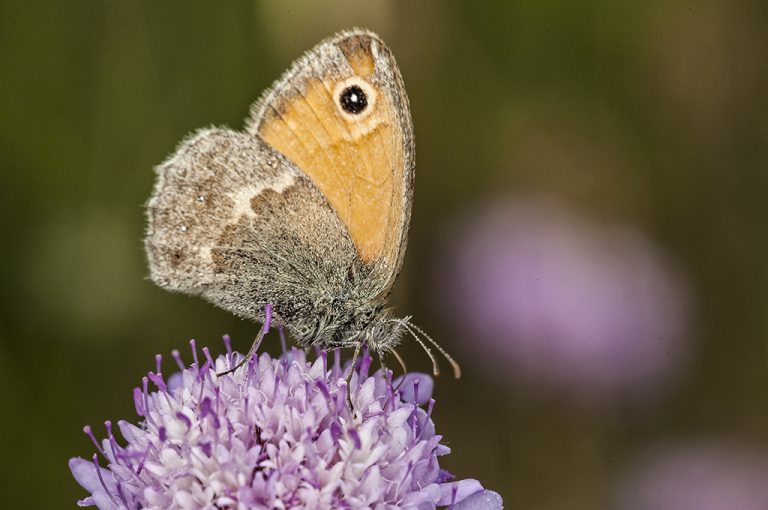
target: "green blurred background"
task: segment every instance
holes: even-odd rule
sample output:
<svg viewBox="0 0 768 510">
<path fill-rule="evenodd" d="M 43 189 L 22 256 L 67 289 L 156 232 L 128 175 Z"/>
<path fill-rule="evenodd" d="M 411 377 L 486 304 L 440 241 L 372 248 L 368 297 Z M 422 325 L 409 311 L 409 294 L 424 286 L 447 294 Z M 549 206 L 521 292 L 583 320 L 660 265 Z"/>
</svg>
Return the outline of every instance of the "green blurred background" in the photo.
<svg viewBox="0 0 768 510">
<path fill-rule="evenodd" d="M 191 130 L 213 124 L 241 128 L 249 105 L 301 53 L 337 30 L 365 25 L 381 35 L 397 56 L 411 101 L 418 153 L 415 202 L 408 254 L 392 300 L 402 314 L 412 314 L 450 350 L 470 339 L 442 325 L 431 304 L 429 271 L 436 236 L 444 219 L 500 193 L 544 193 L 594 216 L 638 225 L 682 269 L 695 303 L 690 362 L 653 405 L 637 408 L 619 402 L 598 408 L 573 405 L 566 398 L 523 391 L 473 358 L 462 359 L 465 375 L 459 382 L 442 376 L 436 386 L 436 424 L 454 450 L 443 465 L 460 476 L 477 478 L 503 495 L 507 508 L 564 509 L 608 508 L 623 465 L 650 446 L 671 440 L 721 436 L 759 448 L 768 447 L 768 318 L 768 3 L 757 1 L 613 1 L 383 2 L 362 0 L 330 2 L 200 2 L 4 0 L 0 4 L 0 230 L 3 244 L 0 271 L 0 368 L 3 507 L 71 508 L 84 493 L 68 473 L 67 458 L 93 452 L 81 426 L 120 418 L 135 419 L 130 390 L 153 365 L 153 354 L 184 348 L 191 337 L 220 350 L 220 335 L 229 332 L 240 349 L 246 349 L 257 328 L 199 301 L 159 290 L 148 281 L 142 246 L 143 209 L 154 179 L 153 170 Z M 428 370 L 428 361 L 415 347 L 402 349 L 412 368 Z"/>
</svg>

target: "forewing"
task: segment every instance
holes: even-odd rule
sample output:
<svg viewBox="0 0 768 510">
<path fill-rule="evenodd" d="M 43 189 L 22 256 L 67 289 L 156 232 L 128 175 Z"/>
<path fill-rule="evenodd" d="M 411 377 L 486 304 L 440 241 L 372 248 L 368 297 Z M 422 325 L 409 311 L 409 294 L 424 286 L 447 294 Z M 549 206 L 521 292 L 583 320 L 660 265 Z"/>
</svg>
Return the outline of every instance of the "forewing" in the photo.
<svg viewBox="0 0 768 510">
<path fill-rule="evenodd" d="M 248 131 L 260 137 L 295 163 L 320 189 L 347 229 L 361 260 L 372 268 L 376 295 L 388 292 L 402 263 L 411 211 L 414 160 L 412 127 L 407 98 L 399 71 L 391 52 L 375 34 L 361 30 L 342 33 L 319 44 L 292 65 L 282 78 L 254 105 Z M 367 108 L 358 114 L 345 111 L 340 102 L 340 95 L 351 86 L 359 86 L 366 95 Z"/>
<path fill-rule="evenodd" d="M 202 296 L 220 307 L 247 318 L 262 320 L 264 304 L 271 303 L 279 317 L 288 323 L 323 296 L 339 294 L 356 257 L 355 248 L 345 229 L 323 195 L 296 166 L 257 137 L 226 130 L 202 130 L 182 144 L 174 155 L 157 168 L 157 181 L 147 209 L 148 227 L 145 243 L 152 280 L 166 289 Z"/>
</svg>

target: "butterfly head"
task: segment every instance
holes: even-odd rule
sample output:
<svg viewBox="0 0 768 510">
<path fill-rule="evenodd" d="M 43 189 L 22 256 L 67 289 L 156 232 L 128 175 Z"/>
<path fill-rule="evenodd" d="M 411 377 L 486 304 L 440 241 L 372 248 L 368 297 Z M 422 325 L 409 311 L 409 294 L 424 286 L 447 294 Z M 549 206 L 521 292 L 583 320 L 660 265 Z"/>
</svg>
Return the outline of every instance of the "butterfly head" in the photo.
<svg viewBox="0 0 768 510">
<path fill-rule="evenodd" d="M 373 352 L 386 352 L 399 343 L 403 335 L 407 330 L 403 319 L 392 318 L 391 311 L 378 304 L 350 306 L 347 302 L 329 303 L 320 314 L 318 309 L 309 317 L 304 320 L 294 316 L 292 332 L 301 345 L 316 345 L 324 349 L 352 347 L 365 344 Z"/>
<path fill-rule="evenodd" d="M 299 343 L 307 347 L 315 345 L 323 349 L 367 347 L 369 351 L 381 354 L 392 353 L 406 370 L 403 361 L 394 349 L 406 334 L 413 338 L 424 350 L 432 361 L 434 376 L 439 375 L 439 367 L 436 359 L 427 343 L 437 349 L 451 365 L 456 378 L 460 377 L 461 371 L 457 362 L 433 339 L 424 331 L 410 321 L 410 316 L 401 318 L 393 317 L 391 309 L 385 308 L 383 304 L 365 305 L 359 304 L 349 308 L 328 308 L 325 313 L 312 317 L 322 317 L 319 322 L 315 319 L 311 322 L 304 322 L 298 326 L 290 327 Z"/>
<path fill-rule="evenodd" d="M 356 342 L 366 346 L 372 351 L 377 352 L 387 352 L 400 343 L 403 335 L 407 330 L 403 319 L 393 318 L 390 309 L 380 309 L 376 310 L 372 310 L 368 317 L 363 318 L 365 324 L 360 330 L 356 337 Z"/>
</svg>

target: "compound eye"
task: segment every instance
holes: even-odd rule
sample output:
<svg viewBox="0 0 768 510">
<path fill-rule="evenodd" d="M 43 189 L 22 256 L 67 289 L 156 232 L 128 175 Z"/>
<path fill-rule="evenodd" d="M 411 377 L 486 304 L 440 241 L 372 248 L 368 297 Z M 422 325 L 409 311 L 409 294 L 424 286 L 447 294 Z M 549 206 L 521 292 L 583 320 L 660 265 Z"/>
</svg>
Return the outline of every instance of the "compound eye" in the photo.
<svg viewBox="0 0 768 510">
<path fill-rule="evenodd" d="M 346 113 L 356 115 L 365 111 L 368 106 L 368 97 L 364 90 L 359 85 L 350 85 L 342 90 L 339 96 L 339 103 L 341 107 Z"/>
</svg>

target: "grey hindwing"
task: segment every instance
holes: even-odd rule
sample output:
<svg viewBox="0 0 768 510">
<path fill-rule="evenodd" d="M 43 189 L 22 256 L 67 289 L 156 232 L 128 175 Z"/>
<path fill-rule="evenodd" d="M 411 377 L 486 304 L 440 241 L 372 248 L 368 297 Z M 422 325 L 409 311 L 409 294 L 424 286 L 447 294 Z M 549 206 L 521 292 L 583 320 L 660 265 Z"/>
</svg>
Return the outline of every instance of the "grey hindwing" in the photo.
<svg viewBox="0 0 768 510">
<path fill-rule="evenodd" d="M 276 318 L 300 337 L 306 337 L 310 330 L 323 328 L 316 322 L 329 319 L 340 303 L 353 304 L 370 300 L 375 289 L 367 277 L 371 270 L 359 264 L 354 245 L 345 228 L 321 192 L 288 160 L 257 137 L 223 129 L 200 130 L 181 145 L 176 153 L 156 169 L 158 174 L 153 194 L 147 206 L 148 225 L 145 242 L 152 280 L 165 289 L 201 296 L 216 305 L 243 317 L 263 322 L 265 304 L 272 303 Z"/>
</svg>

